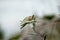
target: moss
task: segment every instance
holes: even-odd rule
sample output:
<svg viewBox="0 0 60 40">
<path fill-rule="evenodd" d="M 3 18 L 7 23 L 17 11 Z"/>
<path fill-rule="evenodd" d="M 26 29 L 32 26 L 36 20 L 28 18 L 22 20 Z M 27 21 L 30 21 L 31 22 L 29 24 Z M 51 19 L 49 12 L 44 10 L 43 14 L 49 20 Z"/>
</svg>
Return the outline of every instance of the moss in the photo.
<svg viewBox="0 0 60 40">
<path fill-rule="evenodd" d="M 0 40 L 3 40 L 4 36 L 4 32 L 1 27 L 1 24 L 0 27 Z"/>
<path fill-rule="evenodd" d="M 51 20 L 56 16 L 54 15 L 46 15 L 42 18 L 49 20 Z"/>
<path fill-rule="evenodd" d="M 3 39 L 3 33 L 4 32 L 0 31 L 0 39 Z"/>
<path fill-rule="evenodd" d="M 23 34 L 19 34 L 15 35 L 8 39 L 11 40 L 18 40 L 22 35 Z"/>
</svg>

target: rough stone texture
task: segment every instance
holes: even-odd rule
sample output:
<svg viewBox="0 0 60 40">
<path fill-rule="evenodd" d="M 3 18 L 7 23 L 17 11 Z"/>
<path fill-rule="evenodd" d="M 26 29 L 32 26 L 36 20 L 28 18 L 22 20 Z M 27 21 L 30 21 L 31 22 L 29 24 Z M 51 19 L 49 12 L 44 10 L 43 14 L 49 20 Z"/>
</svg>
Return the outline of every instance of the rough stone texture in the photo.
<svg viewBox="0 0 60 40">
<path fill-rule="evenodd" d="M 23 36 L 18 40 L 43 40 L 43 37 L 42 37 L 38 34 L 34 32 L 32 28 L 28 25 L 28 27 L 25 27 L 23 30 L 23 35 L 22 33 Z"/>
<path fill-rule="evenodd" d="M 59 31 L 60 28 L 60 21 L 57 20 L 60 20 L 60 19 L 55 20 L 55 19 L 51 21 L 45 20 L 43 20 L 36 22 L 35 29 L 35 33 L 33 30 L 29 25 L 23 29 L 23 36 L 18 40 L 44 40 L 44 35 L 46 35 L 46 40 L 60 40 L 60 29 Z M 56 25 L 58 25 L 59 23 L 59 26 Z"/>
</svg>

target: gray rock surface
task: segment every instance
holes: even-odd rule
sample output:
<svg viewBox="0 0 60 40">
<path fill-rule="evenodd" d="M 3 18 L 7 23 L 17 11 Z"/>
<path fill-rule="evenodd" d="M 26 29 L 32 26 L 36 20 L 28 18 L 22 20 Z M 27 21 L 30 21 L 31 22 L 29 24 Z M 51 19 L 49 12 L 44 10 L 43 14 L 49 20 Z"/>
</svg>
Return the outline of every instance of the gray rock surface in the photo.
<svg viewBox="0 0 60 40">
<path fill-rule="evenodd" d="M 23 36 L 18 40 L 44 40 L 44 35 L 46 35 L 46 40 L 60 40 L 60 33 L 59 32 L 60 30 L 57 29 L 60 29 L 60 21 L 58 22 L 59 19 L 55 20 L 55 19 L 51 21 L 46 20 L 42 20 L 37 22 L 36 21 L 35 30 L 34 32 L 33 29 L 32 30 L 31 25 L 27 25 L 23 30 Z M 59 24 L 59 26 L 56 25 Z"/>
</svg>

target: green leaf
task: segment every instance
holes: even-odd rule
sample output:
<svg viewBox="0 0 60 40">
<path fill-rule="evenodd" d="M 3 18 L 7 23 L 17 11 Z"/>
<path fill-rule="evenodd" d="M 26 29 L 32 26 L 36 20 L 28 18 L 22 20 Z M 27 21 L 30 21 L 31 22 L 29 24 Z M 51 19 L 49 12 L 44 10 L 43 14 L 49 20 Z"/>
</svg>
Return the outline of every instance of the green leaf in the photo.
<svg viewBox="0 0 60 40">
<path fill-rule="evenodd" d="M 35 15 L 32 15 L 32 19 L 35 20 Z"/>
<path fill-rule="evenodd" d="M 21 25 L 22 26 L 21 29 L 27 25 L 28 24 L 30 24 L 30 22 L 27 22 Z"/>
<path fill-rule="evenodd" d="M 35 30 L 35 23 L 32 23 L 33 27 L 34 32 Z"/>
</svg>

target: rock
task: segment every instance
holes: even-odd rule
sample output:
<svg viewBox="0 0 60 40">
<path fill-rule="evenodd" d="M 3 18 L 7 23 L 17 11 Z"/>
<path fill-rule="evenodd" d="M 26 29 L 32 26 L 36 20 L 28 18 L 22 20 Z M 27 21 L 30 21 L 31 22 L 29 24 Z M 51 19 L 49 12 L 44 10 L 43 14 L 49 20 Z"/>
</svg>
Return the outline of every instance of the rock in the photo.
<svg viewBox="0 0 60 40">
<path fill-rule="evenodd" d="M 36 22 L 35 25 L 35 29 L 34 31 L 31 27 L 31 25 L 29 25 L 23 29 L 23 36 L 18 40 L 60 40 L 60 19 L 58 18 L 59 19 L 55 18 L 52 20 L 46 20 L 42 19 L 42 20 Z"/>
</svg>

